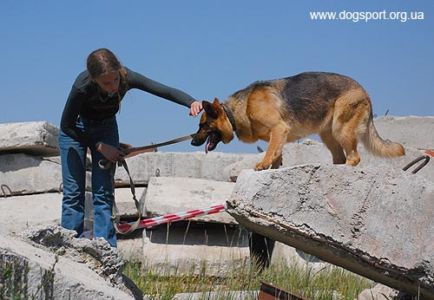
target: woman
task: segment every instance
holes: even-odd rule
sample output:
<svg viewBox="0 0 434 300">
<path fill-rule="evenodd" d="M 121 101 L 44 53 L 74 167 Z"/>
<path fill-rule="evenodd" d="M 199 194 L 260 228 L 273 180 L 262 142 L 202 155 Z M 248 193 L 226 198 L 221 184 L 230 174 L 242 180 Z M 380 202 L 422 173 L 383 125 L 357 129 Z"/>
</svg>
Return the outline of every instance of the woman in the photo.
<svg viewBox="0 0 434 300">
<path fill-rule="evenodd" d="M 120 103 L 128 90 L 136 88 L 153 94 L 190 108 L 190 114 L 196 117 L 202 109 L 202 104 L 184 92 L 164 85 L 152 80 L 121 65 L 117 58 L 110 50 L 103 48 L 94 51 L 87 57 L 87 70 L 79 74 L 73 85 L 64 109 L 61 120 L 59 142 L 61 157 L 63 184 L 63 197 L 61 223 L 62 227 L 77 231 L 79 237 L 83 232 L 85 192 L 85 169 L 87 149 L 90 149 L 92 160 L 92 188 L 94 211 L 94 219 L 93 236 L 105 238 L 113 248 L 117 246 L 116 237 L 111 217 L 114 194 L 113 182 L 115 166 L 108 170 L 101 169 L 98 165 L 98 161 L 103 158 L 113 162 L 121 158 L 123 154 L 119 147 L 119 140 L 118 129 L 115 115 L 119 109 Z"/>
</svg>

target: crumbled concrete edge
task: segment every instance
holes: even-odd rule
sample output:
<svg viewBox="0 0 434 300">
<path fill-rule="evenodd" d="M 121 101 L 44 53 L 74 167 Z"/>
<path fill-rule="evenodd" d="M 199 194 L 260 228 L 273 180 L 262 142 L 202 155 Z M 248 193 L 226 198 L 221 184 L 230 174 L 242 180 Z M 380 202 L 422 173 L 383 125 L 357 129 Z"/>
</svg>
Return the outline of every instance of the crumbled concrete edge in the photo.
<svg viewBox="0 0 434 300">
<path fill-rule="evenodd" d="M 102 238 L 91 239 L 83 238 L 76 238 L 76 231 L 69 230 L 57 225 L 50 225 L 30 228 L 22 232 L 20 237 L 28 241 L 34 246 L 53 253 L 58 256 L 62 256 L 78 263 L 85 264 L 88 268 L 92 270 L 112 286 L 130 294 L 136 299 L 143 299 L 143 294 L 131 280 L 122 274 L 124 264 L 124 260 L 120 256 L 117 249 L 110 246 L 108 242 Z"/>
</svg>

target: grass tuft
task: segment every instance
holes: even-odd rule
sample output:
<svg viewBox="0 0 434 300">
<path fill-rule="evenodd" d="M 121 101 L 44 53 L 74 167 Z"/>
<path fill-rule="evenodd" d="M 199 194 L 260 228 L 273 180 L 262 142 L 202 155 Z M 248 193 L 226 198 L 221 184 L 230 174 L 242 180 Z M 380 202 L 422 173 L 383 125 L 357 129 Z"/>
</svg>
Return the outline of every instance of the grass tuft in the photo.
<svg viewBox="0 0 434 300">
<path fill-rule="evenodd" d="M 203 293 L 206 300 L 206 292 L 216 292 L 218 299 L 229 299 L 225 292 L 234 291 L 251 291 L 251 299 L 256 299 L 256 293 L 259 289 L 261 281 L 267 282 L 283 290 L 311 299 L 325 300 L 334 299 L 355 299 L 360 292 L 367 288 L 373 288 L 374 282 L 338 267 L 326 267 L 316 272 L 307 265 L 302 267 L 296 263 L 289 265 L 283 263 L 275 264 L 261 272 L 257 266 L 247 263 L 241 268 L 230 268 L 221 276 L 207 276 L 205 264 L 200 274 L 191 273 L 183 274 L 158 270 L 157 272 L 139 262 L 126 262 L 124 273 L 147 295 L 151 295 L 158 299 L 172 299 L 177 293 Z M 158 275 L 156 274 L 170 274 L 170 276 Z M 250 298 L 245 295 L 245 299 Z"/>
</svg>

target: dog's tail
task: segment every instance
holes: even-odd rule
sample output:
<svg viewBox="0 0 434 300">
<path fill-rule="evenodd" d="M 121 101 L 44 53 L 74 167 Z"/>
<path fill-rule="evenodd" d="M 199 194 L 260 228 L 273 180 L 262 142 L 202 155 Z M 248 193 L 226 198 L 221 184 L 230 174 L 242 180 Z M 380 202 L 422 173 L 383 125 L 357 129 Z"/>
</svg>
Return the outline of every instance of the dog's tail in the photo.
<svg viewBox="0 0 434 300">
<path fill-rule="evenodd" d="M 405 155 L 405 151 L 404 147 L 400 144 L 389 140 L 383 140 L 379 135 L 374 125 L 373 121 L 373 117 L 372 112 L 368 121 L 367 128 L 363 137 L 363 142 L 366 148 L 373 154 L 377 156 L 385 157 L 389 157 L 389 158 L 401 156 Z"/>
</svg>

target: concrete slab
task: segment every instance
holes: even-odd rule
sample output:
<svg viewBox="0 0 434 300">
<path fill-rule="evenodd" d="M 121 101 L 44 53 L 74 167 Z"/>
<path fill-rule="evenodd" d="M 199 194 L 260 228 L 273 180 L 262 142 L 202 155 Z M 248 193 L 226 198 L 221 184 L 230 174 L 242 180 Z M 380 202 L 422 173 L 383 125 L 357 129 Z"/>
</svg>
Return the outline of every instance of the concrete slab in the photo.
<svg viewBox="0 0 434 300">
<path fill-rule="evenodd" d="M 209 207 L 213 205 L 223 204 L 229 199 L 235 183 L 193 178 L 171 177 L 151 177 L 145 196 L 141 200 L 144 204 L 145 211 L 147 215 L 162 215 L 172 213 L 176 213 L 194 209 L 200 209 Z M 233 218 L 225 212 L 221 213 L 196 217 L 191 220 L 213 222 L 231 224 L 236 224 Z"/>
<path fill-rule="evenodd" d="M 119 216 L 122 218 L 138 218 L 138 214 L 133 198 L 130 187 L 126 188 L 115 188 L 115 199 L 119 212 Z M 135 190 L 137 200 L 144 199 L 144 195 L 146 192 L 146 188 L 142 187 L 136 187 Z"/>
<path fill-rule="evenodd" d="M 143 232 L 143 245 L 142 260 L 147 268 L 161 275 L 201 274 L 203 272 L 210 276 L 225 276 L 234 272 L 240 268 L 245 268 L 249 263 L 249 253 L 247 232 L 238 228 L 238 226 L 233 227 L 222 224 L 214 224 L 214 227 L 209 224 L 194 224 L 193 222 L 188 226 L 177 223 L 170 226 L 163 226 Z"/>
<path fill-rule="evenodd" d="M 60 222 L 61 213 L 62 193 L 46 193 L 48 194 L 43 194 L 19 196 L 0 198 L 0 232 L 5 233 L 18 233 L 30 227 L 41 225 L 58 225 Z"/>
<path fill-rule="evenodd" d="M 0 198 L 0 233 L 18 233 L 31 227 L 38 226 L 60 225 L 62 198 L 62 193 L 46 193 L 44 194 L 40 194 L 8 197 L 4 198 Z M 85 205 L 86 209 L 84 231 L 92 229 L 92 222 L 93 218 L 92 199 L 91 193 L 86 193 L 86 198 Z"/>
<path fill-rule="evenodd" d="M 300 268 L 307 268 L 315 273 L 326 268 L 330 268 L 334 267 L 333 265 L 323 261 L 320 259 L 312 255 L 306 253 L 293 247 L 287 245 L 280 242 L 275 242 L 275 243 L 271 258 L 271 265 L 285 265 L 290 267 L 294 266 L 298 266 Z"/>
<path fill-rule="evenodd" d="M 422 298 L 434 299 L 434 229 L 431 225 L 434 215 L 434 184 L 421 175 L 414 175 L 392 168 L 307 165 L 295 167 L 257 172 L 243 171 L 239 177 L 230 201 L 228 211 L 242 225 L 255 232 L 299 249 L 323 260 L 342 267 L 378 282 L 415 295 L 420 291 Z"/>
<path fill-rule="evenodd" d="M 55 155 L 59 155 L 58 142 L 59 129 L 55 126 L 45 121 L 41 121 L 37 122 L 30 122 L 8 123 L 0 123 L 0 152 L 4 152 L 27 153 L 35 155 L 41 155 L 46 156 Z"/>
<path fill-rule="evenodd" d="M 42 157 L 23 154 L 4 154 L 0 156 L 0 196 L 11 195 L 24 195 L 51 192 L 57 192 L 62 190 L 62 175 L 60 163 L 50 158 L 46 159 Z M 87 190 L 91 190 L 91 175 L 88 171 L 86 180 Z"/>
<path fill-rule="evenodd" d="M 182 153 L 178 152 L 156 152 L 152 153 L 146 153 L 127 159 L 130 172 L 135 184 L 147 184 L 150 178 L 155 176 L 170 177 L 178 177 L 199 178 L 220 181 L 230 181 L 229 174 L 223 171 L 225 167 L 235 162 L 243 159 L 252 154 L 237 154 L 213 152 L 207 154 L 203 153 L 195 152 Z M 118 168 L 115 175 L 115 181 L 118 186 L 122 186 L 129 185 L 129 180 L 126 171 L 122 168 Z"/>
</svg>

